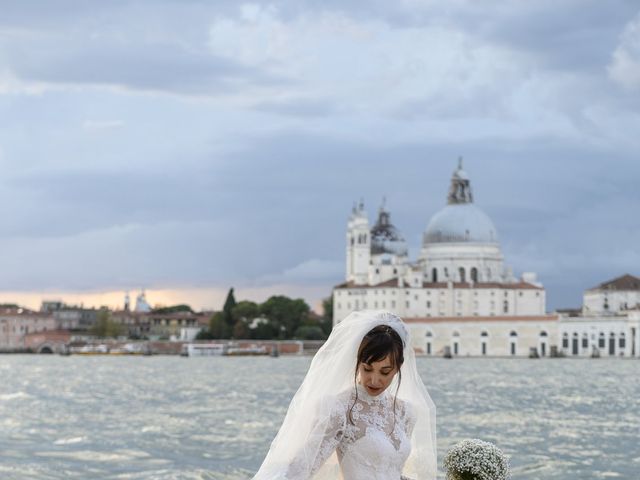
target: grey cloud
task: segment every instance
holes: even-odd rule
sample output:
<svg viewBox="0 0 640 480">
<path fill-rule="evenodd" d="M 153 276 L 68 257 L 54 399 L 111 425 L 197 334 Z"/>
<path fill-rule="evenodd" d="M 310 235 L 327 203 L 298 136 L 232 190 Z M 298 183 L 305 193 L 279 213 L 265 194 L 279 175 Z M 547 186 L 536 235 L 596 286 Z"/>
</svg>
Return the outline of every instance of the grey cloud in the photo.
<svg viewBox="0 0 640 480">
<path fill-rule="evenodd" d="M 9 57 L 9 64 L 17 76 L 22 79 L 36 82 L 68 84 L 82 84 L 102 86 L 116 86 L 136 90 L 161 91 L 178 94 L 221 94 L 239 91 L 247 86 L 285 84 L 284 78 L 276 78 L 255 68 L 244 66 L 230 60 L 214 56 L 202 50 L 193 50 L 170 44 L 105 43 L 85 44 L 79 39 L 73 42 L 62 41 L 46 48 L 47 39 L 43 39 L 43 43 L 33 43 L 27 46 L 13 47 L 10 53 L 5 51 L 5 57 Z"/>
</svg>

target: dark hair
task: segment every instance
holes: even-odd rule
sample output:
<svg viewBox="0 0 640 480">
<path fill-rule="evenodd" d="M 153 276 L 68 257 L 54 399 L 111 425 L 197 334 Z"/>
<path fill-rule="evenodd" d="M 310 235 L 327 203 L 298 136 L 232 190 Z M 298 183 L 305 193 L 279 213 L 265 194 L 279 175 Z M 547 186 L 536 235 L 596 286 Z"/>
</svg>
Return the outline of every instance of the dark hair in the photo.
<svg viewBox="0 0 640 480">
<path fill-rule="evenodd" d="M 394 420 L 397 393 L 400 386 L 401 378 L 401 367 L 404 361 L 404 343 L 398 333 L 391 327 L 387 325 L 378 325 L 372 329 L 364 336 L 358 349 L 356 365 L 354 375 L 354 386 L 357 382 L 358 367 L 362 363 L 369 364 L 380 361 L 388 356 L 390 360 L 392 367 L 397 369 L 398 373 L 398 381 L 394 398 Z M 355 392 L 355 399 L 353 404 L 349 410 L 349 421 L 354 424 L 352 417 L 352 411 L 358 398 L 358 391 L 356 387 Z"/>
</svg>

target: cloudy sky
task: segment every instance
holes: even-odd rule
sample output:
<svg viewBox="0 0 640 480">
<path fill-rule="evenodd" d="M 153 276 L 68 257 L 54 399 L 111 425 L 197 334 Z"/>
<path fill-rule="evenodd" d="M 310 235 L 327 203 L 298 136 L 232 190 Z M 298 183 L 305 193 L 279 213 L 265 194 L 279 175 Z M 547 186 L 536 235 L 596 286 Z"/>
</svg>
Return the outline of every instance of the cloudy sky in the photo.
<svg viewBox="0 0 640 480">
<path fill-rule="evenodd" d="M 195 308 L 219 308 L 229 285 L 236 287 L 238 297 L 260 300 L 273 293 L 303 296 L 313 305 L 343 279 L 345 225 L 353 201 L 362 197 L 372 218 L 385 195 L 394 222 L 408 240 L 414 259 L 429 218 L 445 204 L 449 179 L 461 154 L 472 181 L 476 202 L 495 222 L 506 259 L 516 273 L 535 270 L 547 288 L 548 308 L 580 305 L 582 290 L 623 273 L 640 274 L 640 5 L 636 0 L 442 1 L 305 1 L 259 2 L 175 0 L 101 1 L 5 1 L 0 12 L 0 299 L 38 307 L 41 297 L 116 305 L 125 290 L 147 289 L 150 303 L 190 302 Z"/>
</svg>

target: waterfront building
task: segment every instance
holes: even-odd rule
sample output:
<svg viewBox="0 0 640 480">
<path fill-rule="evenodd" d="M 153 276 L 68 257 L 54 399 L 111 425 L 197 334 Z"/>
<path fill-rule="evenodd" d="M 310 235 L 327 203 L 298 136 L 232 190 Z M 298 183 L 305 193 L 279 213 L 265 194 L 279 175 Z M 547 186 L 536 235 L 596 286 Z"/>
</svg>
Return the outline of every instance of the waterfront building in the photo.
<svg viewBox="0 0 640 480">
<path fill-rule="evenodd" d="M 76 331 L 87 331 L 93 327 L 96 323 L 99 310 L 94 308 L 84 308 L 81 304 L 80 306 L 68 305 L 61 301 L 55 300 L 46 300 L 41 303 L 40 312 L 52 314 L 56 321 L 56 329 Z"/>
<path fill-rule="evenodd" d="M 546 291 L 533 272 L 525 272 L 518 278 L 504 262 L 496 228 L 489 216 L 475 204 L 470 179 L 460 163 L 452 176 L 446 205 L 431 218 L 424 232 L 420 254 L 414 262 L 409 258 L 406 241 L 391 221 L 391 216 L 384 204 L 380 207 L 375 224 L 371 227 L 362 202 L 354 207 L 347 224 L 346 243 L 346 282 L 334 288 L 334 324 L 355 310 L 368 309 L 390 310 L 406 319 L 412 330 L 416 351 L 429 355 L 442 355 L 446 350 L 455 355 L 503 355 L 528 356 L 532 347 L 549 355 L 551 344 L 557 336 L 557 316 L 546 315 Z"/>
<path fill-rule="evenodd" d="M 24 351 L 27 347 L 24 340 L 25 336 L 31 333 L 36 333 L 50 331 L 56 328 L 57 321 L 51 313 L 43 312 L 36 312 L 25 308 L 14 306 L 0 308 L 0 351 L 6 352 L 17 351 Z"/>
<path fill-rule="evenodd" d="M 565 355 L 576 356 L 615 357 L 640 357 L 640 278 L 626 274 L 584 291 L 582 308 L 560 312 L 559 323 L 559 345 Z"/>
</svg>

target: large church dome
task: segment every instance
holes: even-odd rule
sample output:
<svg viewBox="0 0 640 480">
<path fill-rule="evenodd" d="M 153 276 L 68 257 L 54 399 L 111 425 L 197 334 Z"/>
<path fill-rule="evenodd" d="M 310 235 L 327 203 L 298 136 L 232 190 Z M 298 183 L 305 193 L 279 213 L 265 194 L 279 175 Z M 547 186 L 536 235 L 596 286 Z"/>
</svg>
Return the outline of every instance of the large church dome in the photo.
<svg viewBox="0 0 640 480">
<path fill-rule="evenodd" d="M 470 202 L 466 204 L 456 204 L 448 205 L 434 215 L 427 226 L 424 236 L 424 243 L 453 243 L 462 242 L 485 243 L 498 243 L 497 233 L 494 225 L 490 218 L 479 208 Z"/>
<path fill-rule="evenodd" d="M 448 197 L 448 205 L 434 215 L 431 219 L 424 233 L 423 244 L 440 243 L 485 243 L 498 244 L 498 238 L 496 229 L 490 218 L 479 208 L 473 204 L 473 197 L 469 177 L 462 168 L 462 161 L 453 174 Z"/>
</svg>

